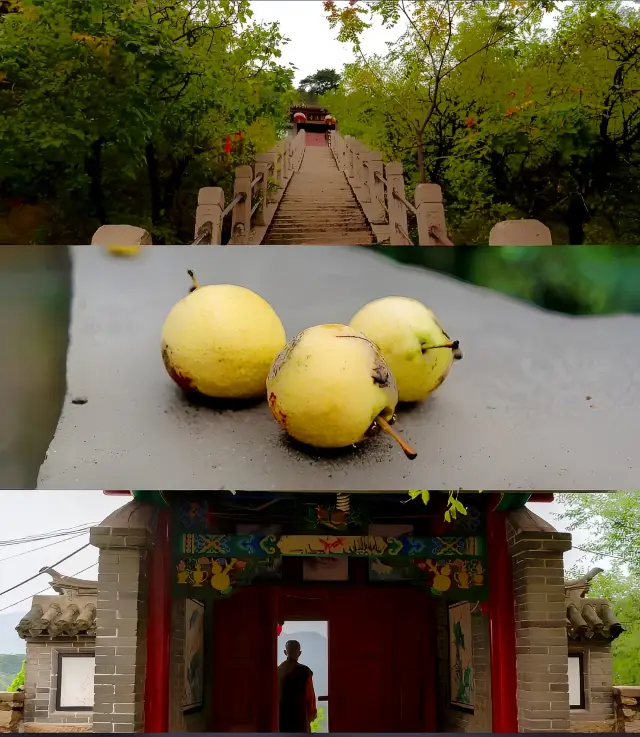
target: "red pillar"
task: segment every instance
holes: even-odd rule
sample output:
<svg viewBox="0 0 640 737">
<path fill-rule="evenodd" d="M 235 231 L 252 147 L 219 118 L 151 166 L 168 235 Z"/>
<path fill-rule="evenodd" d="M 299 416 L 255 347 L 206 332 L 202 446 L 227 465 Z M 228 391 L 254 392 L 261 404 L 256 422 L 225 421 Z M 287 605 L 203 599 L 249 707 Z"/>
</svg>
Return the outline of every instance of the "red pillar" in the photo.
<svg viewBox="0 0 640 737">
<path fill-rule="evenodd" d="M 492 733 L 518 733 L 516 645 L 512 561 L 508 546 L 506 520 L 506 512 L 488 511 L 487 518 L 489 593 L 489 607 L 491 669 Z"/>
<path fill-rule="evenodd" d="M 158 512 L 157 530 L 154 549 L 149 554 L 147 649 L 147 656 L 145 694 L 145 733 L 169 733 L 170 654 L 171 616 L 171 591 L 170 510 L 160 508 Z"/>
</svg>

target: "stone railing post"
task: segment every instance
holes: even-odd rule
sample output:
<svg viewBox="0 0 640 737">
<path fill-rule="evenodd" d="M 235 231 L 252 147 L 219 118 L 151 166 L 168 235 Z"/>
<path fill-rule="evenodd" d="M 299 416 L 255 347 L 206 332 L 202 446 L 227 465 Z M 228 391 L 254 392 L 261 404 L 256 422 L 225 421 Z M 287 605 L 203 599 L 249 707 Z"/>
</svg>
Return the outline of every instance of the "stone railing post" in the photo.
<svg viewBox="0 0 640 737">
<path fill-rule="evenodd" d="M 290 137 L 289 137 L 283 141 L 282 162 L 282 179 L 283 183 L 287 181 L 289 177 L 292 172 L 291 159 L 291 144 L 292 142 Z"/>
<path fill-rule="evenodd" d="M 360 152 L 361 166 L 361 187 L 360 198 L 363 203 L 371 203 L 371 196 L 369 170 L 371 163 L 371 159 L 373 152 L 367 148 L 363 148 Z"/>
<path fill-rule="evenodd" d="M 520 246 L 553 245 L 550 229 L 542 223 L 536 220 L 511 220 L 501 222 L 495 225 L 490 233 L 489 240 L 489 246 Z"/>
<path fill-rule="evenodd" d="M 385 186 L 382 178 L 384 175 L 384 166 L 381 153 L 376 151 L 371 151 L 368 157 L 368 168 L 367 172 L 368 180 L 368 188 L 371 206 L 371 222 L 377 224 L 386 223 L 387 217 L 384 207 L 385 203 Z"/>
<path fill-rule="evenodd" d="M 135 253 L 141 246 L 152 245 L 151 235 L 145 230 L 141 228 L 129 225 L 103 225 L 93 234 L 91 245 L 96 245 L 106 247 L 111 253 L 125 255 L 129 253 Z"/>
<path fill-rule="evenodd" d="M 415 204 L 417 212 L 417 221 L 419 237 L 419 245 L 429 246 L 434 245 L 454 245 L 448 238 L 444 207 L 442 199 L 442 191 L 439 185 L 428 183 L 422 183 L 416 186 L 415 195 Z"/>
<path fill-rule="evenodd" d="M 268 187 L 271 170 L 275 167 L 276 159 L 276 154 L 269 153 L 267 154 L 257 154 L 255 158 L 256 159 L 255 170 L 255 178 L 262 173 L 262 178 L 256 186 L 257 191 L 256 193 L 261 203 L 256 213 L 256 224 L 263 227 L 266 223 L 265 216 L 268 199 Z"/>
<path fill-rule="evenodd" d="M 366 169 L 364 165 L 368 151 L 367 147 L 358 140 L 354 140 L 354 154 L 353 158 L 354 166 L 354 177 L 353 186 L 358 189 L 361 197 L 365 187 L 366 177 L 365 173 Z"/>
<path fill-rule="evenodd" d="M 351 182 L 354 176 L 353 157 L 353 140 L 351 136 L 345 136 L 344 140 L 345 144 L 345 152 L 344 171 L 345 175 L 349 180 Z"/>
<path fill-rule="evenodd" d="M 286 159 L 285 154 L 285 142 L 281 141 L 276 147 L 276 170 L 273 175 L 281 189 L 284 186 L 286 179 L 284 164 Z"/>
<path fill-rule="evenodd" d="M 200 189 L 198 196 L 198 203 L 195 218 L 195 231 L 194 238 L 198 238 L 198 234 L 201 227 L 207 222 L 211 222 L 211 245 L 221 245 L 222 219 L 222 213 L 224 209 L 224 192 L 222 188 L 218 187 L 208 187 Z"/>
<path fill-rule="evenodd" d="M 385 166 L 385 177 L 387 181 L 387 201 L 389 225 L 389 241 L 390 245 L 410 245 L 404 233 L 408 232 L 408 224 L 406 208 L 402 202 L 393 196 L 394 192 L 403 197 L 405 196 L 405 187 L 403 175 L 403 165 L 399 162 L 391 162 Z"/>
<path fill-rule="evenodd" d="M 239 195 L 244 195 L 243 199 L 235 205 L 232 211 L 232 226 L 230 244 L 244 245 L 247 241 L 251 228 L 252 192 L 251 184 L 253 177 L 253 171 L 251 166 L 247 165 L 242 165 L 237 167 L 235 172 L 234 193 L 234 198 Z"/>
</svg>

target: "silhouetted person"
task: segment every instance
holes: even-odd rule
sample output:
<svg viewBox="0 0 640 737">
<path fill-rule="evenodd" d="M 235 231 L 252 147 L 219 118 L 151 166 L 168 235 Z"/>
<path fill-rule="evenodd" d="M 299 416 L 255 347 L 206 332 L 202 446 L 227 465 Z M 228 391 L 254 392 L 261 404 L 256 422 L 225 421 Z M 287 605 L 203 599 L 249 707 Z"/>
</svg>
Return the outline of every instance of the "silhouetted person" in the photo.
<svg viewBox="0 0 640 737">
<path fill-rule="evenodd" d="M 285 653 L 286 659 L 278 668 L 279 704 L 279 733 L 309 733 L 311 729 L 311 724 L 317 717 L 316 698 L 313 683 L 313 673 L 308 667 L 297 662 L 301 655 L 301 647 L 299 642 L 292 640 L 286 643 Z"/>
</svg>

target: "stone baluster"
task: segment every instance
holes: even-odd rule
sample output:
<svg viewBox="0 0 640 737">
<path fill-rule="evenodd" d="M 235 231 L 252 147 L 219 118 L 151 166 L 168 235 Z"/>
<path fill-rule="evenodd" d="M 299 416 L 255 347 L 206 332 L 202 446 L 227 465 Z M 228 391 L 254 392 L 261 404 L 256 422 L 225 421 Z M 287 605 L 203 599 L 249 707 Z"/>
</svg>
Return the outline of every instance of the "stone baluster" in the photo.
<svg viewBox="0 0 640 737">
<path fill-rule="evenodd" d="M 255 177 L 261 174 L 262 178 L 256 185 L 257 192 L 256 193 L 260 202 L 260 206 L 256 213 L 256 225 L 263 226 L 266 224 L 265 217 L 268 199 L 268 184 L 272 168 L 275 166 L 276 158 L 276 154 L 271 153 L 265 154 L 257 154 L 255 158 L 256 162 L 255 167 Z"/>
<path fill-rule="evenodd" d="M 291 173 L 291 138 L 288 137 L 283 143 L 282 171 L 282 178 L 283 186 L 288 179 Z"/>
<path fill-rule="evenodd" d="M 359 155 L 360 171 L 359 170 L 360 180 L 359 184 L 360 190 L 360 200 L 364 203 L 371 203 L 371 198 L 369 176 L 370 159 L 373 152 L 367 147 L 362 144 L 358 153 Z"/>
<path fill-rule="evenodd" d="M 501 222 L 495 225 L 490 233 L 489 240 L 489 246 L 522 246 L 553 245 L 550 229 L 542 223 L 536 220 L 511 220 Z"/>
<path fill-rule="evenodd" d="M 415 204 L 417 212 L 417 222 L 419 238 L 419 245 L 429 246 L 434 245 L 454 245 L 448 238 L 441 186 L 431 183 L 422 183 L 416 186 L 415 195 Z"/>
<path fill-rule="evenodd" d="M 391 162 L 385 166 L 385 177 L 387 181 L 387 202 L 388 212 L 390 245 L 410 245 L 403 234 L 408 231 L 408 223 L 406 207 L 402 202 L 393 196 L 394 191 L 399 195 L 405 197 L 405 187 L 403 173 L 403 165 L 399 162 Z"/>
<path fill-rule="evenodd" d="M 354 175 L 353 164 L 353 138 L 350 136 L 345 136 L 345 153 L 344 172 L 346 177 L 351 181 L 352 181 Z"/>
<path fill-rule="evenodd" d="M 353 180 L 352 184 L 354 188 L 358 190 L 358 195 L 361 196 L 361 191 L 364 185 L 364 161 L 365 147 L 361 142 L 354 138 L 353 143 Z"/>
<path fill-rule="evenodd" d="M 382 153 L 375 151 L 371 151 L 368 156 L 368 168 L 367 172 L 368 182 L 368 190 L 370 198 L 370 219 L 372 223 L 379 224 L 387 222 L 387 215 L 384 208 L 385 200 L 385 185 L 381 178 L 384 176 L 384 167 Z M 379 178 L 375 176 L 378 174 Z"/>
<path fill-rule="evenodd" d="M 211 245 L 221 245 L 222 219 L 222 213 L 224 209 L 224 192 L 222 188 L 218 187 L 208 187 L 200 189 L 198 196 L 198 201 L 195 218 L 195 233 L 194 238 L 198 238 L 200 228 L 207 222 L 211 222 Z"/>
<path fill-rule="evenodd" d="M 251 166 L 247 165 L 243 165 L 236 168 L 234 186 L 234 198 L 239 195 L 244 195 L 243 200 L 235 205 L 232 211 L 232 227 L 230 244 L 237 244 L 242 245 L 246 244 L 251 228 L 252 192 L 251 184 L 253 177 L 253 171 Z"/>
</svg>

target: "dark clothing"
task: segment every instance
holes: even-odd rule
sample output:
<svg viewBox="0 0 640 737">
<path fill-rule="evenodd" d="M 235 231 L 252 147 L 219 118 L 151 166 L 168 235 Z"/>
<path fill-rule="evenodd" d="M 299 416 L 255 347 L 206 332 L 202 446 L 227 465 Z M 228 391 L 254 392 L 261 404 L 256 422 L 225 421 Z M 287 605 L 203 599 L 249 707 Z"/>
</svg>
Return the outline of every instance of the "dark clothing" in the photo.
<svg viewBox="0 0 640 737">
<path fill-rule="evenodd" d="M 287 660 L 278 667 L 279 705 L 279 733 L 304 733 L 310 731 L 310 722 L 315 716 L 312 712 L 315 708 L 315 703 L 311 707 L 309 697 L 312 686 L 312 672 L 307 666 Z"/>
</svg>

